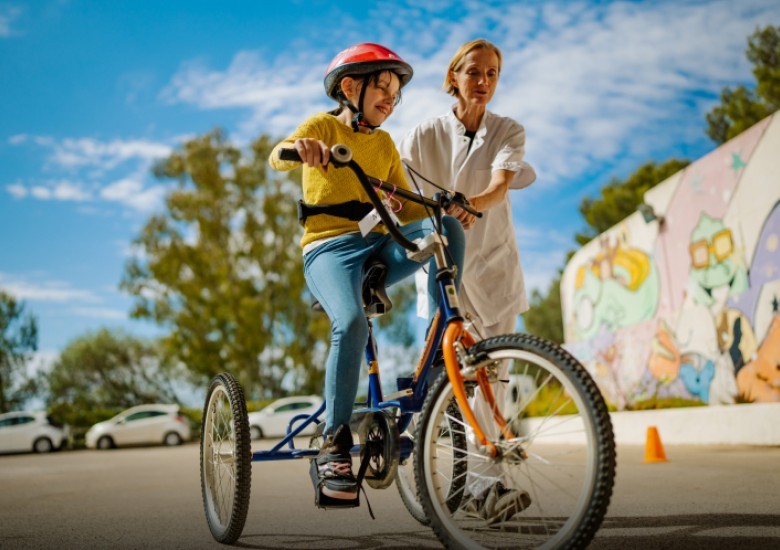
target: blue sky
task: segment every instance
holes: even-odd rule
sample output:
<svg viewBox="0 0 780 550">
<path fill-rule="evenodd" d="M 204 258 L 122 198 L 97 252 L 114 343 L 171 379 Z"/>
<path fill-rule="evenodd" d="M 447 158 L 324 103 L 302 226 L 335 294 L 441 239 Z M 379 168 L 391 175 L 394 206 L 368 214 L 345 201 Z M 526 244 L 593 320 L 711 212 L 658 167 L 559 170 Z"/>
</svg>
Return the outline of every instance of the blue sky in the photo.
<svg viewBox="0 0 780 550">
<path fill-rule="evenodd" d="M 445 111 L 452 101 L 440 89 L 444 68 L 459 44 L 477 37 L 489 38 L 504 50 L 504 70 L 491 109 L 522 122 L 527 132 L 527 159 L 538 171 L 536 184 L 511 196 L 525 275 L 530 288 L 544 288 L 574 246 L 572 236 L 584 226 L 577 207 L 584 196 L 593 195 L 613 176 L 625 177 L 645 161 L 677 157 L 698 158 L 715 147 L 704 134 L 704 114 L 715 104 L 723 87 L 754 82 L 745 54 L 746 38 L 758 25 L 780 24 L 780 3 L 775 0 L 640 2 L 483 2 L 432 0 L 425 2 L 325 2 L 198 1 L 178 2 L 74 0 L 0 1 L 0 288 L 24 300 L 39 321 L 41 357 L 49 359 L 76 337 L 102 326 L 119 327 L 142 336 L 156 333 L 150 324 L 127 319 L 132 300 L 117 289 L 125 263 L 134 252 L 130 244 L 148 217 L 160 208 L 167 188 L 150 175 L 150 165 L 186 139 L 220 126 L 241 147 L 263 132 L 282 137 L 307 116 L 330 107 L 320 83 L 328 61 L 342 48 L 356 42 L 382 42 L 413 64 L 416 73 L 400 107 L 385 126 L 397 141 L 417 122 Z"/>
</svg>

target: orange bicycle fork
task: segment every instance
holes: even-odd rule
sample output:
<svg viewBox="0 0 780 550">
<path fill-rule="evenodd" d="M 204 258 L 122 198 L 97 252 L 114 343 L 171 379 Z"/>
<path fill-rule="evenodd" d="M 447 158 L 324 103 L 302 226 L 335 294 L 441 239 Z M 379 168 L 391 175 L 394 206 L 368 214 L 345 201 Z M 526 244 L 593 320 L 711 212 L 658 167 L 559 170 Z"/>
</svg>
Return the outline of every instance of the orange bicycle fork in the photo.
<svg viewBox="0 0 780 550">
<path fill-rule="evenodd" d="M 469 402 L 465 384 L 465 379 L 462 372 L 456 346 L 459 343 L 468 348 L 475 344 L 474 337 L 464 328 L 462 320 L 451 320 L 445 330 L 442 342 L 442 350 L 447 374 L 456 400 L 467 424 L 474 430 L 475 436 L 480 443 L 482 452 L 493 458 L 497 457 L 499 453 L 494 443 L 488 440 Z M 497 404 L 485 368 L 478 368 L 475 373 L 475 378 L 483 396 L 493 414 L 493 418 L 504 436 L 509 440 L 514 437 Z"/>
<path fill-rule="evenodd" d="M 494 443 L 488 440 L 469 402 L 465 384 L 466 380 L 461 369 L 461 360 L 458 356 L 458 345 L 465 351 L 476 343 L 472 335 L 465 329 L 459 307 L 454 281 L 449 270 L 440 270 L 441 277 L 436 277 L 441 298 L 440 308 L 429 331 L 429 336 L 436 332 L 435 325 L 443 316 L 446 324 L 441 345 L 446 371 L 457 403 L 468 426 L 472 428 L 480 446 L 480 451 L 493 458 L 497 457 L 499 452 Z M 485 368 L 477 368 L 474 373 L 474 377 L 488 406 L 492 412 L 494 420 L 505 438 L 510 439 L 514 437 L 496 402 Z"/>
</svg>

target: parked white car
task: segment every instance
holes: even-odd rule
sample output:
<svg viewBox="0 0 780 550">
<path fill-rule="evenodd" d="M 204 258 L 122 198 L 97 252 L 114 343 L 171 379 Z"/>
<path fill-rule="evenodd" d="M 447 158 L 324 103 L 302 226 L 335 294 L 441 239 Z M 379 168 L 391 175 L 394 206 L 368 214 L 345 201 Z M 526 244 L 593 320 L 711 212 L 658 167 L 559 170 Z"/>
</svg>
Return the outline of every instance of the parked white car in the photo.
<svg viewBox="0 0 780 550">
<path fill-rule="evenodd" d="M 135 406 L 122 412 L 109 420 L 93 425 L 86 434 L 86 444 L 88 448 L 107 449 L 124 446 L 147 445 L 161 444 L 171 446 L 180 444 L 190 439 L 190 428 L 189 421 L 179 413 L 179 405 L 155 404 Z"/>
<path fill-rule="evenodd" d="M 0 415 L 0 452 L 33 452 L 42 453 L 60 449 L 66 445 L 69 431 L 68 427 L 56 422 L 44 412 L 11 412 Z"/>
<path fill-rule="evenodd" d="M 250 428 L 251 439 L 259 439 L 265 437 L 282 437 L 286 435 L 288 426 L 291 419 L 299 415 L 309 415 L 317 410 L 323 402 L 322 398 L 318 396 L 299 396 L 283 398 L 273 402 L 260 411 L 249 413 L 248 417 Z M 299 435 L 312 435 L 316 428 L 316 424 L 312 423 L 303 430 Z"/>
</svg>

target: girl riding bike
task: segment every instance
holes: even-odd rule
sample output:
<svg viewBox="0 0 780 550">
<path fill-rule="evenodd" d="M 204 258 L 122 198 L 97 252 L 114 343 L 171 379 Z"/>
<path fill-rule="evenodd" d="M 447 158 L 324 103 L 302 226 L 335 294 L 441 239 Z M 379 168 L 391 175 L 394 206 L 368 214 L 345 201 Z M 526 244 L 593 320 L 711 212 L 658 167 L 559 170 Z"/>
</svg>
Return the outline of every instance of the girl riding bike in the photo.
<svg viewBox="0 0 780 550">
<path fill-rule="evenodd" d="M 279 171 L 292 170 L 302 163 L 279 160 L 278 150 L 293 147 L 303 161 L 303 199 L 300 204 L 299 215 L 304 228 L 302 240 L 305 276 L 308 287 L 331 320 L 331 343 L 327 361 L 324 393 L 326 404 L 325 441 L 320 452 L 311 464 L 316 504 L 321 507 L 358 506 L 358 483 L 353 473 L 350 452 L 353 442 L 349 422 L 356 397 L 361 361 L 369 335 L 361 297 L 361 282 L 366 261 L 377 259 L 387 266 L 386 284 L 390 286 L 414 274 L 422 265 L 407 258 L 405 250 L 390 237 L 379 223 L 368 196 L 353 173 L 347 170 L 328 170 L 330 147 L 341 142 L 351 148 L 355 159 L 367 172 L 404 190 L 409 190 L 398 153 L 388 133 L 378 129 L 389 117 L 400 100 L 402 88 L 413 76 L 412 67 L 384 46 L 366 43 L 353 46 L 339 53 L 327 68 L 324 81 L 326 93 L 340 105 L 334 111 L 318 114 L 304 121 L 293 133 L 274 148 L 269 161 L 272 168 Z M 399 229 L 410 240 L 420 239 L 435 230 L 422 205 L 391 196 L 386 199 L 403 225 Z M 457 219 L 445 215 L 442 220 L 442 231 L 448 242 L 448 252 L 459 274 L 462 270 L 465 247 L 463 228 Z M 436 295 L 435 269 L 429 269 L 429 303 L 434 304 Z"/>
</svg>

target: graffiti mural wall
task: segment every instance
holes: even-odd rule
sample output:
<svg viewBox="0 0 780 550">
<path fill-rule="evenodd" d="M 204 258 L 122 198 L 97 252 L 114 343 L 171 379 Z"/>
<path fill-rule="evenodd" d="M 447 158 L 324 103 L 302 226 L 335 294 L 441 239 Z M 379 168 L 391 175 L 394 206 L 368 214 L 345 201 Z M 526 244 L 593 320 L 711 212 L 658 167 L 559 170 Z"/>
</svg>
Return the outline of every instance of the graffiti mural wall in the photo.
<svg viewBox="0 0 780 550">
<path fill-rule="evenodd" d="M 561 289 L 566 347 L 585 364 L 609 402 L 621 410 L 651 398 L 666 398 L 714 404 L 757 402 L 780 402 L 780 113 L 767 118 L 647 192 L 644 200 L 656 217 L 635 213 L 576 252 L 564 270 Z"/>
</svg>

